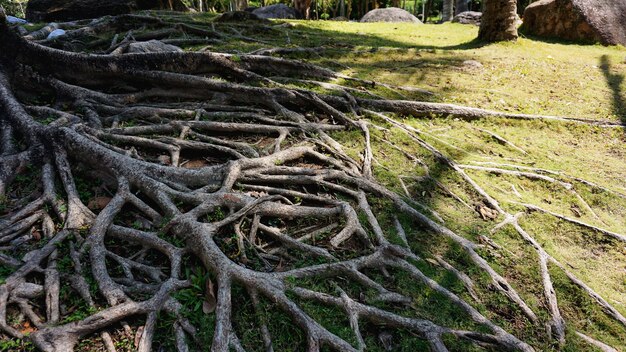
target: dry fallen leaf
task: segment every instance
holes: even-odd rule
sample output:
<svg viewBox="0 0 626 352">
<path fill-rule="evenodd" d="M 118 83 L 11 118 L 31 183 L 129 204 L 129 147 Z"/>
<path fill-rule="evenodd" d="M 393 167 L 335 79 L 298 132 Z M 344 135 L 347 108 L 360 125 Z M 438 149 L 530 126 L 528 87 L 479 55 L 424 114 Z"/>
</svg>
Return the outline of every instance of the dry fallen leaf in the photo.
<svg viewBox="0 0 626 352">
<path fill-rule="evenodd" d="M 87 207 L 92 210 L 99 210 L 104 209 L 109 202 L 110 202 L 112 198 L 110 197 L 95 197 L 90 200 L 89 201 Z"/>
<path fill-rule="evenodd" d="M 181 167 L 191 169 L 201 168 L 208 165 L 208 163 L 206 160 L 200 159 L 198 160 L 190 160 L 183 163 L 181 163 Z"/>
<path fill-rule="evenodd" d="M 140 326 L 137 330 L 134 340 L 134 345 L 135 349 L 137 349 L 141 340 L 142 334 L 143 336 L 144 326 Z"/>
<path fill-rule="evenodd" d="M 255 191 L 254 191 L 247 192 L 248 195 L 255 198 L 260 198 L 268 195 L 268 193 L 263 191 L 259 192 Z"/>
<path fill-rule="evenodd" d="M 279 262 L 274 269 L 275 272 L 281 272 L 285 269 L 284 268 L 282 257 L 279 261 Z"/>
<path fill-rule="evenodd" d="M 41 233 L 36 229 L 33 227 L 31 230 L 31 236 L 37 241 L 39 241 L 42 237 Z"/>
<path fill-rule="evenodd" d="M 383 331 L 379 333 L 378 338 L 381 343 L 386 351 L 390 351 L 393 350 L 394 345 L 393 340 L 393 335 L 387 331 Z"/>
<path fill-rule="evenodd" d="M 21 324 L 20 332 L 23 334 L 29 334 L 37 330 L 29 324 L 31 323 L 27 321 Z"/>
<path fill-rule="evenodd" d="M 487 207 L 482 204 L 476 206 L 476 210 L 480 215 L 483 220 L 492 220 L 497 218 L 499 213 L 495 210 Z"/>
<path fill-rule="evenodd" d="M 158 160 L 160 164 L 167 165 L 171 164 L 171 161 L 170 156 L 166 155 L 161 155 L 157 157 L 157 161 Z"/>
<path fill-rule="evenodd" d="M 205 289 L 205 298 L 202 305 L 202 309 L 205 314 L 209 314 L 215 311 L 217 301 L 216 301 L 214 285 L 211 279 L 207 278 Z"/>
</svg>

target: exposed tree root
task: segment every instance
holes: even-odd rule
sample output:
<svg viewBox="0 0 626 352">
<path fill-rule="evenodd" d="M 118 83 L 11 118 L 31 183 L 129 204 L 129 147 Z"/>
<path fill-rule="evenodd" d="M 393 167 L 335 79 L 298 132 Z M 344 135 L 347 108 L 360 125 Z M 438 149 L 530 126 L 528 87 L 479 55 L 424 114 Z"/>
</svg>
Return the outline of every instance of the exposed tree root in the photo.
<svg viewBox="0 0 626 352">
<path fill-rule="evenodd" d="M 185 43 L 234 38 L 251 41 L 248 37 L 147 16 L 129 15 L 46 27 L 22 38 L 0 18 L 0 113 L 1 139 L 0 196 L 5 194 L 18 175 L 34 169 L 42 185 L 15 202 L 12 210 L 0 218 L 0 263 L 13 271 L 0 286 L 0 330 L 7 336 L 30 340 L 43 351 L 72 351 L 83 338 L 99 335 L 108 351 L 116 350 L 110 330 L 140 320 L 136 350 L 150 351 L 162 316 L 171 316 L 173 339 L 179 352 L 201 348 L 196 341 L 198 329 L 186 315 L 185 304 L 179 293 L 198 285 L 186 272 L 191 257 L 206 271 L 201 296 L 203 313 L 215 315 L 212 351 L 245 350 L 236 314 L 234 291 L 251 301 L 264 349 L 271 352 L 274 339 L 263 311 L 269 305 L 289 318 L 306 335 L 306 350 L 362 351 L 367 348 L 364 325 L 410 331 L 426 341 L 434 351 L 446 351 L 449 338 L 496 350 L 533 351 L 533 346 L 477 308 L 481 284 L 437 254 L 422 259 L 398 218 L 392 223 L 401 243 L 390 241 L 391 229 L 385 227 L 372 199 L 383 200 L 430 235 L 442 237 L 459 246 L 500 295 L 504 296 L 538 330 L 547 322 L 549 338 L 563 346 L 566 329 L 548 268 L 550 262 L 565 270 L 518 222 L 519 215 L 509 214 L 463 170 L 469 169 L 556 183 L 570 190 L 573 185 L 535 170 L 516 170 L 459 164 L 425 141 L 417 129 L 387 116 L 388 112 L 417 116 L 445 113 L 468 119 L 487 117 L 571 121 L 565 118 L 509 114 L 443 104 L 385 100 L 370 93 L 371 100 L 358 97 L 359 91 L 323 80 L 352 79 L 311 64 L 263 55 L 280 52 L 276 48 L 241 56 L 209 52 L 123 54 L 125 45 L 132 41 L 167 37 L 173 33 L 193 35 Z M 381 140 L 423 168 L 427 177 L 406 176 L 416 182 L 434 181 L 439 189 L 466 208 L 472 204 L 436 180 L 425 163 L 391 141 L 371 136 L 371 129 L 389 131 L 380 121 L 407 135 L 419 147 L 431 153 L 435 160 L 461 177 L 481 203 L 477 213 L 505 219 L 496 229 L 510 225 L 537 251 L 544 303 L 550 321 L 544 322 L 513 285 L 481 255 L 482 246 L 442 225 L 444 219 L 424 205 L 417 206 L 401 177 L 405 198 L 378 183 L 372 171 L 375 160 L 374 140 Z M 419 285 L 433 291 L 469 318 L 474 328 L 449 327 L 424 318 L 402 314 L 415 299 L 382 279 L 391 271 L 404 273 Z M 344 313 L 355 342 L 331 331 L 304 308 L 305 303 L 332 307 Z M 91 47 L 102 49 L 103 56 L 74 53 L 75 41 L 109 30 L 128 33 L 123 40 L 91 40 Z M 426 275 L 420 266 L 430 262 L 455 275 L 466 292 L 458 294 Z M 338 278 L 358 285 L 371 294 L 361 296 L 337 284 L 332 293 L 310 286 L 306 282 Z M 89 308 L 87 315 L 69 322 L 62 292 L 67 288 Z M 356 159 L 332 134 L 338 131 L 355 131 L 362 136 L 363 149 Z M 610 316 L 624 324 L 624 316 L 567 270 L 569 279 L 593 297 Z M 313 84 L 342 94 L 324 95 L 301 88 L 289 88 L 278 81 Z M 622 235 L 551 213 L 560 218 L 624 241 Z M 69 29 L 64 40 L 41 41 L 54 27 Z M 494 133 L 481 130 L 523 154 L 527 152 Z M 607 351 L 612 348 L 579 332 L 584 340 Z M 35 328 L 28 335 L 18 327 L 26 321 Z M 572 120 L 581 123 L 616 126 L 605 121 Z M 97 191 L 84 191 L 86 174 Z M 144 26 L 151 30 L 135 37 L 131 31 Z M 55 97 L 42 104 L 32 97 L 36 95 Z"/>
</svg>

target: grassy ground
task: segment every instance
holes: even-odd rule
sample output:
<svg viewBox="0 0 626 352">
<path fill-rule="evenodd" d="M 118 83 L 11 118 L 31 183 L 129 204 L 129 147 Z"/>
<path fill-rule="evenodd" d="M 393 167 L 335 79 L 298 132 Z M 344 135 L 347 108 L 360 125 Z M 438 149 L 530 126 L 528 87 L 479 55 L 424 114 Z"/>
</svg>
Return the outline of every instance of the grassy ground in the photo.
<svg viewBox="0 0 626 352">
<path fill-rule="evenodd" d="M 288 56 L 315 62 L 354 77 L 396 85 L 424 88 L 436 94 L 431 96 L 379 88 L 375 92 L 388 98 L 429 100 L 503 111 L 626 121 L 626 48 L 610 47 L 522 38 L 516 42 L 485 45 L 475 42 L 477 27 L 461 25 L 367 24 L 325 21 L 290 21 L 291 26 L 274 27 L 270 30 L 245 33 L 267 43 L 229 42 L 212 49 L 240 53 L 271 47 L 320 47 L 323 51 Z M 486 119 L 470 122 L 437 115 L 431 119 L 409 119 L 405 121 L 424 132 L 420 136 L 462 164 L 500 163 L 547 169 L 588 180 L 622 193 L 626 190 L 626 138 L 624 129 L 611 129 L 573 124 Z M 522 223 L 545 249 L 626 315 L 626 249 L 620 243 L 540 213 L 529 213 Z M 404 180 L 411 195 L 439 213 L 450 228 L 474 240 L 485 234 L 507 250 L 481 253 L 511 282 L 536 312 L 544 308 L 536 255 L 510 228 L 490 234 L 495 223 L 481 220 L 474 211 L 456 202 L 432 185 Z M 626 200 L 578 183 L 575 188 L 597 215 L 586 210 L 574 194 L 552 184 L 470 170 L 468 174 L 511 212 L 525 210 L 512 202 L 529 203 L 612 231 L 621 232 L 626 228 Z M 562 349 L 572 351 L 593 350 L 573 333 L 578 330 L 621 349 L 626 348 L 626 330 L 602 313 L 587 296 L 569 282 L 560 269 L 550 266 L 561 307 L 568 324 L 567 345 Z M 479 306 L 490 318 L 531 341 L 540 350 L 556 349 L 498 296 L 486 290 L 480 293 L 488 297 Z M 462 328 L 467 322 L 455 309 L 447 310 L 445 300 L 426 294 L 423 288 L 416 289 L 408 278 L 397 277 L 396 289 L 416 298 L 413 314 Z M 374 143 L 375 175 L 384 185 L 403 193 L 398 176 L 416 176 L 424 172 L 400 153 L 381 143 Z M 480 282 L 480 273 L 463 259 L 462 251 L 446 241 L 436 240 L 407 223 L 414 250 L 426 257 L 437 252 Z M 412 145 L 396 129 L 385 136 L 427 162 L 436 178 L 469 204 L 475 204 L 476 198 L 457 175 L 444 168 L 438 169 L 426 152 Z M 356 158 L 363 148 L 359 133 L 336 135 Z M 427 265 L 420 268 L 459 294 L 458 283 Z M 496 133 L 524 150 L 525 154 L 500 144 L 484 131 Z M 398 350 L 413 350 L 415 343 L 406 333 L 399 338 Z M 340 335 L 345 324 L 338 318 L 329 325 Z M 319 316 L 334 316 L 318 307 Z M 434 315 L 431 306 L 443 307 Z M 376 350 L 374 337 L 368 346 Z M 467 350 L 467 346 L 457 345 L 456 350 Z M 385 205 L 378 209 L 385 215 Z M 373 133 L 382 139 L 383 133 Z"/>
<path fill-rule="evenodd" d="M 358 77 L 392 84 L 422 87 L 437 93 L 433 101 L 450 102 L 484 108 L 527 113 L 615 119 L 626 119 L 626 82 L 624 78 L 626 70 L 626 48 L 549 41 L 521 37 L 517 42 L 486 45 L 474 41 L 478 27 L 458 24 L 429 25 L 320 21 L 290 21 L 295 27 L 257 34 L 253 37 L 262 38 L 273 45 L 284 47 L 326 47 L 323 59 L 310 54 L 307 59 L 314 61 L 329 61 L 343 72 Z M 244 52 L 267 45 L 254 43 L 230 43 L 219 48 Z M 463 63 L 467 60 L 475 60 L 483 65 L 480 69 Z"/>
<path fill-rule="evenodd" d="M 586 117 L 608 117 L 616 119 L 626 114 L 624 73 L 626 68 L 626 50 L 622 47 L 606 47 L 598 45 L 580 45 L 569 43 L 553 43 L 523 38 L 515 43 L 506 43 L 483 46 L 473 41 L 477 34 L 477 27 L 457 24 L 431 25 L 384 24 L 368 24 L 337 22 L 304 22 L 295 27 L 319 32 L 320 38 L 310 40 L 316 44 L 338 44 L 345 43 L 366 50 L 370 47 L 384 47 L 372 53 L 343 56 L 337 61 L 350 67 L 355 75 L 390 83 L 424 87 L 438 94 L 437 100 L 499 110 Z M 483 65 L 483 69 L 475 69 L 462 64 L 466 60 L 476 60 Z"/>
<path fill-rule="evenodd" d="M 390 98 L 429 100 L 511 112 L 626 121 L 626 48 L 550 41 L 522 37 L 517 42 L 486 45 L 475 42 L 477 27 L 462 25 L 369 24 L 322 21 L 289 21 L 294 27 L 280 28 L 280 35 L 258 35 L 268 44 L 248 43 L 227 44 L 218 49 L 236 52 L 246 52 L 262 47 L 324 47 L 323 54 L 301 54 L 290 57 L 307 59 L 355 77 L 396 85 L 419 87 L 432 91 L 433 97 L 379 88 L 376 93 Z M 609 189 L 624 193 L 626 189 L 626 131 L 573 124 L 486 119 L 470 122 L 440 116 L 430 119 L 412 119 L 404 121 L 425 132 L 420 136 L 462 164 L 478 165 L 485 163 L 514 164 L 551 170 L 597 183 Z M 543 214 L 531 213 L 524 217 L 523 224 L 545 249 L 618 309 L 622 314 L 626 314 L 626 250 L 622 244 Z M 584 209 L 577 197 L 559 186 L 510 176 L 498 176 L 479 171 L 467 172 L 510 212 L 523 211 L 515 202 L 534 204 L 548 210 L 617 232 L 626 230 L 626 200 L 578 183 L 575 187 L 597 216 Z M 430 186 L 407 181 L 407 185 L 412 195 L 436 210 L 446 221 L 446 225 L 473 239 L 486 234 L 508 251 L 483 254 L 518 289 L 533 309 L 540 310 L 544 307 L 535 255 L 514 231 L 505 229 L 490 235 L 493 225 L 478 218 L 472 210 L 460 205 Z M 577 329 L 620 349 L 626 349 L 626 330 L 607 317 L 556 268 L 550 267 L 564 316 L 568 323 L 568 342 L 564 349 L 573 351 L 593 350 L 573 334 Z M 401 193 L 398 175 L 418 176 L 421 171 L 400 153 L 382 144 L 375 144 L 375 174 L 380 181 Z M 484 308 L 491 318 L 531 339 L 539 350 L 555 349 L 513 313 L 493 314 L 507 310 L 503 302 L 491 296 Z M 416 229 L 411 230 L 417 253 L 437 252 L 448 258 L 458 257 L 460 251 L 447 243 L 436 242 Z M 472 205 L 472 196 L 457 176 L 447 170 L 442 170 L 437 179 Z M 343 141 L 356 156 L 362 148 L 358 135 L 345 134 Z M 496 133 L 524 150 L 527 155 L 500 144 L 484 131 Z M 407 148 L 413 154 L 428 160 L 425 151 Z M 471 266 L 463 268 L 463 260 L 453 260 L 454 264 L 472 273 Z M 392 139 L 399 143 L 405 142 L 398 132 Z M 440 316 L 444 321 L 457 318 L 452 311 L 451 317 Z M 424 308 L 434 303 L 421 300 Z M 467 63 L 467 59 L 481 64 Z"/>
</svg>

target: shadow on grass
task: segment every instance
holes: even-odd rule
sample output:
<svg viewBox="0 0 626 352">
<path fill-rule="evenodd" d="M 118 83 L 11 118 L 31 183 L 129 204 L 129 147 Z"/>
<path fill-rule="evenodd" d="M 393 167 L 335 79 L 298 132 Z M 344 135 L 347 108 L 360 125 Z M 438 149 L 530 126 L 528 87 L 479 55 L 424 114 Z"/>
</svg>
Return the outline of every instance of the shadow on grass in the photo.
<svg viewBox="0 0 626 352">
<path fill-rule="evenodd" d="M 445 45 L 437 45 L 438 38 L 433 37 L 432 44 L 415 44 L 387 38 L 370 33 L 349 33 L 331 30 L 324 30 L 317 28 L 310 27 L 300 29 L 296 27 L 290 31 L 295 34 L 291 39 L 292 44 L 304 47 L 327 46 L 340 46 L 344 45 L 353 46 L 359 46 L 377 48 L 382 47 L 402 49 L 433 50 L 470 50 L 480 48 L 490 44 L 474 38 L 470 40 L 458 43 Z M 415 35 L 419 36 L 420 32 L 419 27 L 416 27 Z M 303 38 L 298 34 L 304 34 Z M 436 25 L 427 25 L 431 27 Z"/>
<path fill-rule="evenodd" d="M 314 51 L 306 51 L 279 55 L 285 58 L 310 60 L 315 63 L 336 71 L 353 70 L 348 74 L 356 78 L 364 78 L 390 75 L 393 84 L 404 86 L 419 86 L 428 81 L 428 77 L 439 76 L 446 72 L 464 70 L 464 61 L 475 59 L 474 51 L 489 44 L 472 38 L 472 34 L 445 38 L 445 34 L 432 33 L 436 25 L 427 25 L 434 28 L 422 30 L 416 25 L 415 36 L 422 36 L 418 43 L 404 42 L 401 36 L 406 35 L 408 31 L 400 32 L 396 38 L 389 35 L 389 31 L 382 33 L 369 33 L 365 30 L 349 33 L 331 29 L 310 27 L 296 27 L 288 29 L 280 27 L 254 34 L 254 27 L 248 27 L 245 34 L 268 43 L 263 47 L 314 48 Z M 438 96 L 422 95 L 404 92 L 404 96 L 392 95 L 388 96 L 383 92 L 383 96 L 411 100 L 438 101 Z M 247 43 L 241 46 L 227 48 L 228 51 L 250 52 L 260 45 L 257 43 Z M 433 89 L 443 89 L 449 92 L 460 87 L 453 87 L 447 82 L 442 82 L 442 87 Z M 413 35 L 409 29 L 408 34 Z"/>
<path fill-rule="evenodd" d="M 546 36 L 539 36 L 531 34 L 527 34 L 522 30 L 519 31 L 520 38 L 524 38 L 529 40 L 551 44 L 569 45 L 582 46 L 584 45 L 589 46 L 593 46 L 598 45 L 598 42 L 591 40 L 581 39 L 577 40 L 565 39 L 556 37 Z"/>
<path fill-rule="evenodd" d="M 621 87 L 625 80 L 625 75 L 622 73 L 614 73 L 611 67 L 610 61 L 608 55 L 603 55 L 600 59 L 599 66 L 603 73 L 607 83 L 612 92 L 613 108 L 614 113 L 619 117 L 622 122 L 626 124 L 626 101 L 623 96 L 622 88 Z"/>
</svg>

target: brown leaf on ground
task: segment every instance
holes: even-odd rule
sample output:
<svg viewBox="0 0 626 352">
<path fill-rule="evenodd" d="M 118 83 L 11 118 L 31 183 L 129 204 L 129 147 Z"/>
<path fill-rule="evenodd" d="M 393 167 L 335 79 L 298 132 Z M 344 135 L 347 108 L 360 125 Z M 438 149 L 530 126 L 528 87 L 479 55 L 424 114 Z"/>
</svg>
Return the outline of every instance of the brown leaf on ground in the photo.
<svg viewBox="0 0 626 352">
<path fill-rule="evenodd" d="M 109 202 L 110 202 L 112 198 L 110 197 L 95 197 L 88 201 L 87 207 L 92 210 L 97 210 L 104 209 Z"/>
<path fill-rule="evenodd" d="M 393 336 L 390 332 L 386 331 L 383 331 L 379 333 L 378 338 L 381 343 L 386 351 L 392 351 L 394 348 Z"/>
<path fill-rule="evenodd" d="M 205 298 L 202 305 L 202 309 L 205 314 L 209 314 L 215 311 L 217 300 L 216 300 L 214 284 L 210 278 L 207 278 L 205 289 Z"/>
<path fill-rule="evenodd" d="M 42 237 L 41 233 L 34 227 L 32 228 L 31 229 L 31 236 L 32 236 L 34 240 L 39 241 Z"/>
<path fill-rule="evenodd" d="M 37 330 L 37 329 L 31 326 L 30 322 L 26 321 L 25 322 L 21 324 L 20 331 L 23 334 L 29 334 Z"/>
<path fill-rule="evenodd" d="M 137 329 L 134 340 L 134 345 L 135 349 L 137 349 L 141 340 L 142 334 L 143 336 L 144 326 L 141 326 Z"/>
<path fill-rule="evenodd" d="M 171 159 L 169 155 L 161 155 L 157 157 L 158 162 L 163 165 L 167 165 L 171 164 Z"/>
<path fill-rule="evenodd" d="M 245 192 L 252 197 L 256 198 L 260 198 L 263 197 L 268 196 L 268 193 L 266 192 L 260 191 L 262 192 L 253 191 L 249 191 L 251 192 Z"/>
<path fill-rule="evenodd" d="M 496 210 L 489 208 L 482 204 L 480 204 L 476 206 L 476 210 L 479 214 L 483 220 L 493 220 L 497 218 L 499 214 Z"/>
<path fill-rule="evenodd" d="M 181 167 L 191 169 L 201 168 L 208 165 L 209 164 L 206 160 L 202 159 L 197 159 L 199 160 L 190 160 L 183 163 L 181 163 Z"/>
</svg>

